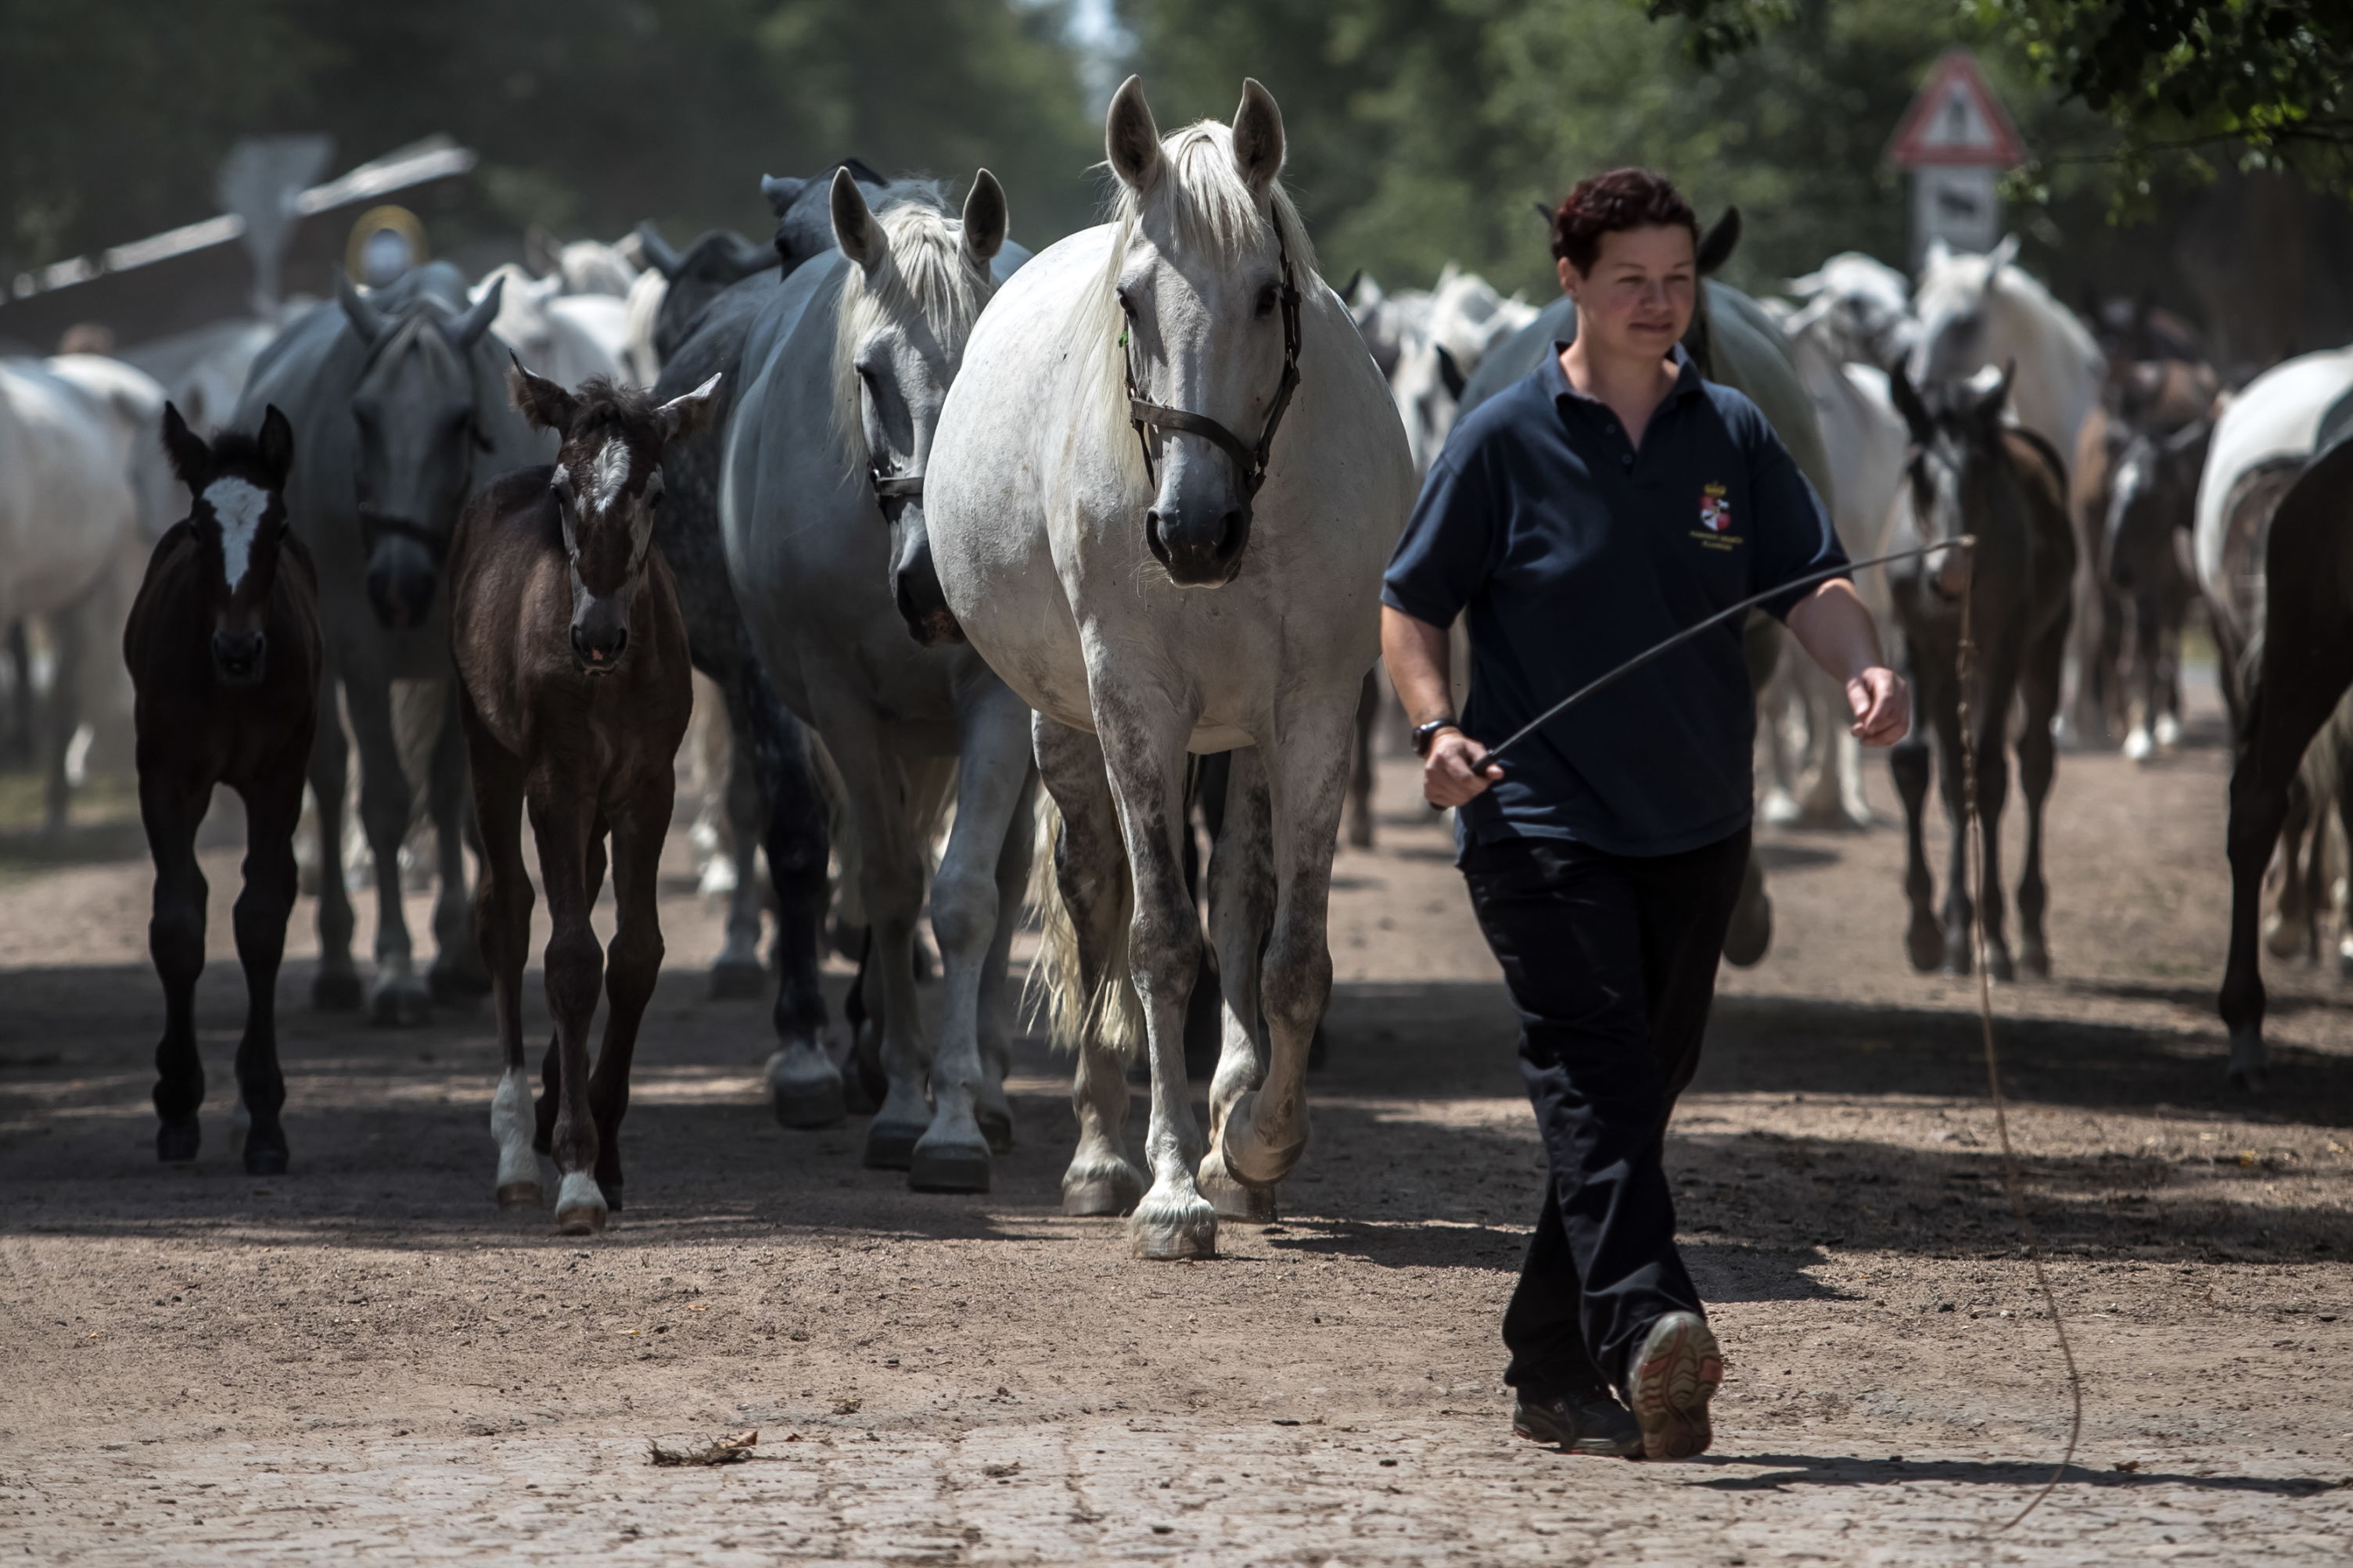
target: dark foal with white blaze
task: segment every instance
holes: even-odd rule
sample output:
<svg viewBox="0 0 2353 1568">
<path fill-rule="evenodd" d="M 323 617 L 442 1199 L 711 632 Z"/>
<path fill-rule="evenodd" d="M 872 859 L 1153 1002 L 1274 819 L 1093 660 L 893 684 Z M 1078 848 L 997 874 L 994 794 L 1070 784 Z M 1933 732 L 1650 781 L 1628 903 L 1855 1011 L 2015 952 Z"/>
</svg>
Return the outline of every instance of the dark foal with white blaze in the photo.
<svg viewBox="0 0 2353 1568">
<path fill-rule="evenodd" d="M 268 408 L 257 437 L 225 433 L 208 445 L 166 404 L 161 437 L 174 468 L 193 497 L 190 514 L 158 541 L 128 621 L 123 651 L 135 690 L 136 755 L 142 816 L 156 873 L 149 947 L 166 997 L 166 1025 L 156 1052 L 159 1159 L 185 1162 L 198 1152 L 205 1080 L 195 1032 L 194 992 L 205 963 L 207 886 L 195 856 L 194 840 L 217 784 L 235 788 L 246 804 L 248 848 L 233 930 L 248 991 L 247 1019 L 235 1064 L 242 1108 L 251 1121 L 243 1141 L 244 1167 L 252 1174 L 283 1174 L 290 1154 L 279 1117 L 285 1095 L 274 1036 L 274 988 L 298 882 L 293 844 L 316 722 L 322 659 L 315 573 L 307 549 L 290 534 L 283 491 L 294 459 L 291 426 L 275 405 Z"/>
<path fill-rule="evenodd" d="M 2037 977 L 2049 974 L 2042 848 L 2043 807 L 2055 773 L 2054 718 L 2072 614 L 2076 552 L 2063 463 L 2040 437 L 2003 420 L 2011 379 L 2007 372 L 1989 389 L 1952 383 L 1922 397 L 1899 366 L 1890 373 L 1893 399 L 1911 429 L 1914 445 L 1886 543 L 1896 550 L 1974 535 L 1976 547 L 1896 564 L 1888 571 L 1905 675 L 1915 684 L 1919 715 L 1910 736 L 1892 749 L 1889 761 L 1907 819 L 1908 956 L 1916 970 L 1968 974 L 1972 956 L 1964 744 L 1973 749 L 1982 855 L 1987 964 L 1993 980 L 2013 979 L 2000 884 L 2000 826 L 2008 782 L 2007 751 L 2013 696 L 2022 710 L 2015 739 L 2027 823 L 2017 904 L 2021 930 L 2018 965 Z M 1935 730 L 1937 770 L 1950 835 L 1947 896 L 1940 919 L 1924 846 L 1923 814 L 1930 776 L 1928 728 Z M 1966 604 L 1976 667 L 1965 694 L 1958 662 Z M 1963 695 L 1971 732 L 1963 734 Z"/>
<path fill-rule="evenodd" d="M 509 378 L 515 406 L 562 441 L 556 464 L 505 474 L 477 495 L 462 512 L 452 545 L 452 637 L 484 856 L 474 926 L 491 980 L 504 1065 L 491 1119 L 500 1150 L 497 1196 L 502 1205 L 541 1203 L 536 1152 L 551 1152 L 559 1176 L 555 1221 L 568 1234 L 600 1232 L 623 1196 L 618 1140 L 635 1040 L 664 954 L 655 904 L 655 872 L 673 807 L 673 764 L 692 706 L 687 635 L 674 580 L 652 540 L 664 448 L 708 416 L 718 377 L 660 406 L 639 391 L 594 378 L 575 393 L 515 366 Z M 521 816 L 528 805 L 554 929 L 544 954 L 546 994 L 555 1025 L 535 1118 L 528 1114 L 520 997 L 533 895 L 522 856 Z M 610 952 L 599 947 L 589 916 L 604 878 L 608 834 L 617 907 Z M 586 1042 L 601 984 L 611 1006 L 592 1076 Z"/>
</svg>

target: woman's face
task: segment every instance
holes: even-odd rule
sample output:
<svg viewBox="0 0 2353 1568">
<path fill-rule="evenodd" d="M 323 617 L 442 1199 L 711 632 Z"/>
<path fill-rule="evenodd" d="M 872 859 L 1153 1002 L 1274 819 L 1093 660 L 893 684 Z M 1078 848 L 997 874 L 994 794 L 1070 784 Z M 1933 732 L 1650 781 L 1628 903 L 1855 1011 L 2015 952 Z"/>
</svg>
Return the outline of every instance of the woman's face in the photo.
<svg viewBox="0 0 2353 1568">
<path fill-rule="evenodd" d="M 1581 273 L 1565 258 L 1556 264 L 1562 289 L 1577 302 L 1579 337 L 1593 334 L 1591 348 L 1614 356 L 1663 358 L 1689 328 L 1695 306 L 1697 281 L 1694 240 L 1688 227 L 1679 225 L 1646 226 L 1605 234 L 1590 270 Z"/>
</svg>

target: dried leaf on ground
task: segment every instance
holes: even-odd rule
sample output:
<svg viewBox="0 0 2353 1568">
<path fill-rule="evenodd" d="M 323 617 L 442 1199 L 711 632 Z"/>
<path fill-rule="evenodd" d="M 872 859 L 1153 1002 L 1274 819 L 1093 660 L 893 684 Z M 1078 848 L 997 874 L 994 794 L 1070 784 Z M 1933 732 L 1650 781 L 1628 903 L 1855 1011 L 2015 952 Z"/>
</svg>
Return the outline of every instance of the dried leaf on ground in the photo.
<svg viewBox="0 0 2353 1568">
<path fill-rule="evenodd" d="M 756 1429 L 748 1430 L 721 1437 L 702 1447 L 675 1449 L 666 1448 L 657 1442 L 649 1442 L 650 1463 L 656 1466 L 684 1467 L 695 1466 L 711 1467 L 742 1462 L 751 1458 L 751 1450 L 757 1442 L 759 1435 Z"/>
</svg>

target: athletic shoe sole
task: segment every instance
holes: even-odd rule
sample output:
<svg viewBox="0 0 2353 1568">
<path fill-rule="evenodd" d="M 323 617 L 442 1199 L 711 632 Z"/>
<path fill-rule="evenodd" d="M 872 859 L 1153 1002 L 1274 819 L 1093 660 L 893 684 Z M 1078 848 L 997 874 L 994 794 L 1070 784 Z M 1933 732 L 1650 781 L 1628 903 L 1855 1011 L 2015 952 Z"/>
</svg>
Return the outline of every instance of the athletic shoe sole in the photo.
<svg viewBox="0 0 2353 1568">
<path fill-rule="evenodd" d="M 1705 1452 L 1713 1438 L 1708 1405 L 1722 1378 L 1722 1358 L 1718 1343 L 1704 1319 L 1694 1312 L 1676 1310 L 1656 1320 L 1646 1333 L 1633 1361 L 1627 1403 L 1641 1430 L 1644 1456 L 1651 1459 L 1683 1459 Z"/>
</svg>

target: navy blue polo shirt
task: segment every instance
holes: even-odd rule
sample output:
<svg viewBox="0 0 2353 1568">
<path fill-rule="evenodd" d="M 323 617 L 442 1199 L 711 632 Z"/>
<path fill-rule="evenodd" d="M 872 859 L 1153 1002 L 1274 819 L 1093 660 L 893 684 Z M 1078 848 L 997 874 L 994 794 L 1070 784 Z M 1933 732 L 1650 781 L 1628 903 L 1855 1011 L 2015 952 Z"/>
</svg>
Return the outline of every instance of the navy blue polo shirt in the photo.
<svg viewBox="0 0 2353 1568">
<path fill-rule="evenodd" d="M 1634 448 L 1614 412 L 1568 384 L 1556 347 L 1530 374 L 1471 412 L 1455 428 L 1429 476 L 1385 577 L 1384 604 L 1438 626 L 1467 612 L 1472 667 L 1464 731 L 1492 747 L 1565 696 L 1630 658 L 1737 601 L 1847 560 L 1825 508 L 1757 407 L 1740 392 L 1704 380 L 1679 345 L 1677 382 Z M 1752 817 L 1755 709 L 1738 616 L 1620 679 L 1521 743 L 1503 761 L 1504 778 L 1460 812 L 1461 833 L 1485 843 L 1513 835 L 1567 838 L 1622 856 L 1670 855 L 1719 841 Z M 1782 617 L 1810 588 L 1766 601 Z"/>
</svg>

